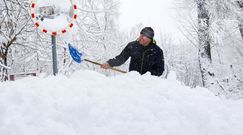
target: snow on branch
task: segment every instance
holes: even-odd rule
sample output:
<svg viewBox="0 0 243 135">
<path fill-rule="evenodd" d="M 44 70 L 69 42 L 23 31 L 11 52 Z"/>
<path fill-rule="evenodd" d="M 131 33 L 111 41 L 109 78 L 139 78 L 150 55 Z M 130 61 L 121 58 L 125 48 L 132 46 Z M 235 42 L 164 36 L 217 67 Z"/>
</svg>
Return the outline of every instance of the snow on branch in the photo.
<svg viewBox="0 0 243 135">
<path fill-rule="evenodd" d="M 0 62 L 0 66 L 6 68 L 7 69 L 11 69 L 11 67 L 9 67 L 1 63 Z"/>
</svg>

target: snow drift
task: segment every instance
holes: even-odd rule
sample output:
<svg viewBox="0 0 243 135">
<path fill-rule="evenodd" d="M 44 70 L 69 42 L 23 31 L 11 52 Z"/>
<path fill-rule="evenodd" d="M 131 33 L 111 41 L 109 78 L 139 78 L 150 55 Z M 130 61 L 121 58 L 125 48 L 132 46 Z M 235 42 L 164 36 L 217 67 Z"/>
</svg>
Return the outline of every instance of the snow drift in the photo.
<svg viewBox="0 0 243 135">
<path fill-rule="evenodd" d="M 78 71 L 69 78 L 59 75 L 55 77 L 39 78 L 29 77 L 13 82 L 0 83 L 0 134 L 3 135 L 206 135 L 243 135 L 243 100 L 227 100 L 215 96 L 205 88 L 189 88 L 172 79 L 167 80 L 152 76 L 148 74 L 142 76 L 134 72 L 129 73 L 112 77 L 107 77 L 101 74 L 91 71 Z"/>
</svg>

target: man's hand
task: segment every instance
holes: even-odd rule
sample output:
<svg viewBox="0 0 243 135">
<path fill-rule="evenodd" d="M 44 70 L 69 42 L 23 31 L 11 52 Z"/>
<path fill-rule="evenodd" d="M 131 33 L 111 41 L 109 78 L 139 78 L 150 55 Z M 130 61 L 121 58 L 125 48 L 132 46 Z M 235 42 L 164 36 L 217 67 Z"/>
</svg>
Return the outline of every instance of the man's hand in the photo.
<svg viewBox="0 0 243 135">
<path fill-rule="evenodd" d="M 107 63 L 104 63 L 99 66 L 104 69 L 108 69 L 112 67 Z"/>
</svg>

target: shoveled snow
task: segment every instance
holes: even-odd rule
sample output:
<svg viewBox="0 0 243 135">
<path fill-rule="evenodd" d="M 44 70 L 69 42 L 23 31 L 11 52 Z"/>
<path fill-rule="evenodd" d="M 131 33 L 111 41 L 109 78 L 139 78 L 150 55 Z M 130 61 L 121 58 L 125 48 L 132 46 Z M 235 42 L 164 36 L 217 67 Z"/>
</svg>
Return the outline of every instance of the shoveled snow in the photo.
<svg viewBox="0 0 243 135">
<path fill-rule="evenodd" d="M 112 77 L 107 77 L 94 71 L 79 71 L 68 78 L 61 75 L 44 78 L 40 78 L 30 77 L 11 82 L 0 83 L 0 134 L 3 135 L 243 135 L 243 100 L 227 100 L 215 96 L 205 88 L 191 88 L 184 86 L 172 78 L 167 80 L 152 76 L 148 74 L 142 76 L 134 72 L 129 73 Z"/>
</svg>

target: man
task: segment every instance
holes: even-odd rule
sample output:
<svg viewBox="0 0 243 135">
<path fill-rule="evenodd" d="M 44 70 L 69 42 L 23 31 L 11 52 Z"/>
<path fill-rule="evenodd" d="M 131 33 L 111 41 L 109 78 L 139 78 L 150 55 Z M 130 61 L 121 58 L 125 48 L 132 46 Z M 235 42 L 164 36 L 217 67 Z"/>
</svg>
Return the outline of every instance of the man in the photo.
<svg viewBox="0 0 243 135">
<path fill-rule="evenodd" d="M 146 72 L 150 72 L 152 76 L 153 75 L 157 76 L 161 76 L 164 70 L 164 61 L 163 52 L 153 39 L 154 35 L 154 30 L 150 27 L 146 27 L 141 30 L 138 40 L 128 43 L 128 44 L 119 55 L 114 58 L 109 60 L 105 63 L 101 64 L 101 68 L 108 69 L 115 66 L 119 66 L 126 62 L 126 61 L 130 56 L 131 58 L 129 67 L 129 71 L 136 71 L 140 73 L 141 74 L 145 74 Z"/>
</svg>

